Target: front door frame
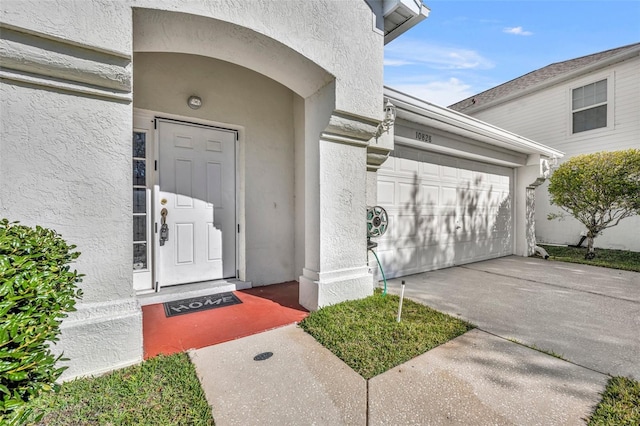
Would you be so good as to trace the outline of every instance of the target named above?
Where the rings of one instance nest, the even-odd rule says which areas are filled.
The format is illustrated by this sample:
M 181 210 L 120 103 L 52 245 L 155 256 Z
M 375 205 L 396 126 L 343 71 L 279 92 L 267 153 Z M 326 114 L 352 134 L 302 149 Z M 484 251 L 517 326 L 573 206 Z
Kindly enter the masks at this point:
M 140 294 L 151 292 L 159 292 L 162 286 L 159 274 L 159 250 L 160 212 L 158 196 L 159 188 L 159 173 L 157 169 L 159 162 L 159 132 L 156 119 L 161 119 L 180 123 L 232 131 L 236 133 L 235 152 L 235 200 L 236 248 L 235 253 L 236 279 L 244 280 L 246 275 L 245 250 L 245 233 L 240 231 L 245 229 L 243 196 L 244 178 L 244 128 L 241 126 L 197 118 L 159 112 L 157 111 L 134 108 L 133 113 L 134 119 L 133 128 L 147 127 L 138 123 L 144 123 L 149 124 L 149 133 L 153 140 L 148 142 L 148 148 L 151 152 L 147 157 L 151 160 L 148 169 L 148 185 L 150 185 L 151 198 L 149 207 L 150 213 L 149 226 L 151 230 L 153 243 L 150 257 L 152 264 L 151 270 L 154 272 L 149 276 L 150 282 L 146 283 L 143 290 L 138 290 Z

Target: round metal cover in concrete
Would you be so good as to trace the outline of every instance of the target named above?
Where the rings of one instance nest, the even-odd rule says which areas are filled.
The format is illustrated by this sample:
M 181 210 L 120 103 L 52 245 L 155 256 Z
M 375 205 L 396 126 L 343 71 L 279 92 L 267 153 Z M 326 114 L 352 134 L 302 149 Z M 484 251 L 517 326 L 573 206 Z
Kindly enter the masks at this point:
M 291 325 L 229 342 L 192 351 L 190 355 L 212 410 L 216 425 L 362 425 L 366 425 L 366 381 L 304 331 L 296 326 Z M 254 356 L 265 351 L 274 352 L 273 356 L 261 362 L 254 362 Z

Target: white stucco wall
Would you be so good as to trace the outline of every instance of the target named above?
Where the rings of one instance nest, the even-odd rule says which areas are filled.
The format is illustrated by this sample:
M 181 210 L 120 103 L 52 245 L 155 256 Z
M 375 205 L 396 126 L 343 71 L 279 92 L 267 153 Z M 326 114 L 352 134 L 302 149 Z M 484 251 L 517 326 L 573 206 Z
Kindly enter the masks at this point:
M 103 49 L 129 53 L 132 49 L 132 8 L 170 11 L 213 18 L 250 29 L 267 37 L 261 41 L 252 34 L 241 37 L 242 45 L 254 44 L 240 52 L 218 47 L 222 59 L 230 59 L 235 56 L 233 62 L 246 61 L 243 66 L 258 70 L 282 83 L 292 77 L 285 73 L 289 63 L 283 60 L 284 48 L 279 56 L 270 55 L 273 40 L 292 50 L 290 57 L 296 52 L 307 58 L 336 79 L 336 109 L 353 112 L 366 117 L 380 117 L 383 80 L 383 35 L 376 29 L 373 13 L 364 0 L 277 1 L 265 0 L 225 1 L 125 0 L 112 1 L 102 0 L 81 1 L 59 0 L 44 2 L 36 0 L 4 0 L 2 4 L 0 20 L 13 25 Z M 196 44 L 213 43 L 218 39 L 205 36 L 201 32 L 191 39 Z M 328 80 L 309 93 L 298 93 L 306 98 L 329 81 Z M 244 32 L 236 28 L 231 38 Z M 261 54 L 267 42 L 267 55 Z M 212 35 L 217 33 L 216 28 L 211 28 Z M 210 27 L 215 27 L 215 22 L 210 22 Z
M 22 221 L 24 225 L 47 224 L 77 246 L 82 255 L 77 261 L 77 268 L 87 276 L 83 287 L 85 303 L 131 297 L 133 292 L 130 286 L 118 285 L 120 280 L 131 282 L 131 247 L 130 235 L 122 235 L 131 229 L 130 213 L 125 209 L 131 205 L 130 162 L 131 115 L 129 106 L 115 103 L 107 104 L 95 99 L 55 93 L 31 87 L 1 83 L 2 92 L 2 137 L 0 141 L 2 184 L 0 188 L 1 214 Z M 104 135 L 105 127 L 111 131 Z M 84 111 L 92 111 L 91 117 Z
M 307 160 L 305 169 L 305 267 L 300 278 L 300 304 L 312 310 L 346 300 L 365 297 L 373 293 L 373 277 L 368 268 L 366 254 L 366 145 L 376 127 L 341 115 L 331 114 L 334 93 L 333 86 L 329 85 L 315 95 L 305 100 L 305 119 L 306 129 L 305 156 Z M 320 142 L 316 142 L 316 135 L 320 135 Z
M 332 188 L 324 196 L 326 205 L 336 207 L 327 218 L 340 226 L 358 225 L 350 218 L 364 206 L 364 174 L 364 135 L 356 136 L 357 141 L 336 139 L 330 144 L 351 144 L 350 148 L 327 146 L 320 156 L 319 141 L 332 113 L 347 114 L 350 118 L 336 128 L 351 129 L 366 121 L 364 134 L 371 131 L 371 123 L 381 118 L 383 35 L 375 28 L 372 12 L 363 0 L 329 0 L 309 2 L 268 1 L 88 0 L 63 0 L 41 1 L 6 0 L 0 3 L 0 29 L 35 35 L 17 41 L 1 36 L 0 56 L 15 68 L 1 70 L 2 100 L 0 213 L 9 219 L 56 228 L 83 253 L 77 265 L 86 278 L 82 285 L 85 295 L 76 313 L 62 324 L 65 329 L 59 346 L 74 360 L 65 377 L 93 373 L 140 361 L 142 353 L 141 313 L 132 291 L 131 156 L 132 103 L 139 84 L 131 88 L 133 52 L 187 52 L 234 62 L 256 72 L 246 78 L 248 91 L 270 95 L 235 103 L 232 97 L 215 119 L 245 126 L 247 143 L 255 144 L 246 153 L 246 180 L 254 183 L 244 196 L 263 211 L 255 212 L 246 205 L 246 232 L 261 230 L 246 242 L 247 261 L 255 275 L 245 277 L 257 283 L 292 279 L 302 260 L 292 252 L 304 226 L 305 268 L 313 266 L 316 276 L 326 270 L 324 282 L 358 282 L 350 296 L 359 297 L 367 276 L 357 264 L 366 267 L 365 250 L 354 227 L 341 238 L 330 232 L 330 244 L 314 229 L 322 212 L 320 177 L 322 161 L 330 161 L 335 155 L 354 155 L 353 162 L 340 159 L 332 169 L 334 176 L 344 176 L 362 165 L 347 195 L 334 202 Z M 304 200 L 304 224 L 295 221 L 294 191 L 295 158 L 294 135 L 304 129 L 304 148 Z M 237 122 L 240 113 L 263 120 L 265 137 L 246 124 Z M 309 114 L 306 100 L 324 89 L 322 107 L 315 116 Z M 262 213 L 273 219 L 274 226 L 263 230 Z M 174 93 L 175 81 L 155 90 Z M 338 302 L 342 296 L 332 293 L 323 304 Z M 293 92 L 305 99 L 304 121 L 300 112 L 300 101 Z M 215 75 L 203 76 L 215 84 Z M 256 275 L 269 270 L 269 278 Z M 274 183 L 285 189 L 273 191 Z M 156 102 L 179 102 L 168 98 Z M 166 106 L 177 112 L 178 105 Z M 294 115 L 294 99 L 299 104 Z M 346 272 L 335 271 L 347 265 Z M 182 90 L 199 88 L 180 86 Z
M 305 143 L 305 100 L 298 96 L 294 96 L 293 103 L 294 139 L 295 146 L 294 149 L 294 201 L 295 221 L 294 244 L 295 250 L 294 269 L 297 274 L 295 278 L 297 280 L 302 273 L 305 263 L 305 160 L 306 156 Z
M 79 1 L 73 0 L 54 0 L 50 1 L 32 0 L 3 0 L 0 7 L 0 21 L 10 25 L 48 35 L 57 38 L 74 41 L 82 45 L 94 46 L 95 48 L 124 53 L 130 53 L 132 44 L 131 35 L 131 1 L 123 0 L 114 1 L 104 0 Z
M 134 55 L 134 107 L 148 110 L 225 123 L 242 127 L 240 143 L 244 152 L 242 169 L 244 174 L 240 197 L 244 198 L 244 221 L 241 225 L 241 238 L 245 238 L 246 280 L 259 285 L 295 280 L 301 271 L 294 272 L 294 170 L 295 162 L 294 153 L 293 100 L 296 96 L 292 91 L 260 74 L 230 63 L 195 55 L 156 53 L 139 53 Z M 195 93 L 203 99 L 203 107 L 194 111 L 186 105 L 186 98 Z
M 0 114 L 2 118 L 0 132 L 0 216 L 19 221 L 28 226 L 40 225 L 54 229 L 70 243 L 75 244 L 81 255 L 73 267 L 85 275 L 81 285 L 84 295 L 75 312 L 62 324 L 62 339 L 57 348 L 76 361 L 64 374 L 68 377 L 83 373 L 82 365 L 91 365 L 93 371 L 105 370 L 114 365 L 126 365 L 140 360 L 142 355 L 141 328 L 141 314 L 133 298 L 131 264 L 131 171 L 130 167 L 131 111 L 129 105 L 45 90 L 39 88 L 2 82 L 0 86 Z M 91 317 L 92 313 L 113 325 L 125 325 L 117 328 L 106 326 L 87 331 L 77 319 Z M 76 348 L 68 344 L 68 334 L 82 341 L 92 340 L 95 344 Z
M 336 79 L 336 110 L 355 112 L 363 116 L 376 117 L 381 116 L 380 103 L 382 95 L 383 36 L 375 27 L 373 14 L 366 2 L 359 0 L 324 0 L 309 2 L 293 2 L 262 0 L 235 2 L 220 1 L 216 2 L 193 1 L 189 2 L 145 0 L 135 2 L 135 8 L 162 9 L 211 17 L 247 28 L 285 45 L 325 70 Z M 249 35 L 254 45 L 253 54 L 244 56 L 244 51 L 230 50 L 219 54 L 233 58 L 233 62 L 244 61 L 243 66 L 257 70 L 288 86 L 282 79 L 292 79 L 285 68 L 291 69 L 294 54 L 283 63 L 282 58 L 260 54 L 264 44 L 272 43 Z M 305 98 L 318 90 L 323 84 L 306 93 L 298 93 Z M 209 28 L 210 31 L 216 32 L 216 28 Z

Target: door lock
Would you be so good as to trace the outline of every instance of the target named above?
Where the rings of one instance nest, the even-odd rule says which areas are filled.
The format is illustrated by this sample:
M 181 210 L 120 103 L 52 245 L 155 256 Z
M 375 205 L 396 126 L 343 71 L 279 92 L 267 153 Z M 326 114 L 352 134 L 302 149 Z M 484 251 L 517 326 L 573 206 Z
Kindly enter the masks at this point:
M 169 228 L 167 224 L 166 223 L 166 219 L 168 212 L 166 208 L 162 208 L 161 213 L 161 221 L 160 238 L 159 243 L 162 247 L 169 238 Z

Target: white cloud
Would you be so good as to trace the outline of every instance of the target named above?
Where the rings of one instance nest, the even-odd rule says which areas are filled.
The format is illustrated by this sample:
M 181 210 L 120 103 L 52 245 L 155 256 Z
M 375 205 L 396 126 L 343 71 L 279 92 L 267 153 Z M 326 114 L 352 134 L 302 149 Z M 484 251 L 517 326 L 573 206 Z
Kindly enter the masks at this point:
M 528 36 L 533 35 L 533 32 L 527 31 L 524 30 L 523 27 L 519 26 L 517 27 L 510 27 L 504 28 L 503 32 L 506 33 L 515 35 Z
M 455 69 L 486 69 L 493 68 L 494 64 L 489 60 L 477 52 L 473 50 L 456 47 L 444 46 L 417 40 L 407 39 L 398 39 L 388 45 L 385 49 L 385 64 L 389 64 L 389 66 L 414 65 L 419 65 L 434 69 L 446 69 L 450 70 Z
M 399 67 L 397 66 L 411 65 L 414 63 L 413 62 L 405 60 L 399 59 L 393 59 L 385 58 L 384 61 L 384 66 Z
M 422 83 L 396 84 L 388 84 L 392 88 L 437 105 L 446 106 L 467 98 L 475 94 L 470 85 L 464 83 L 456 78 L 450 78 L 446 80 L 426 82 Z

